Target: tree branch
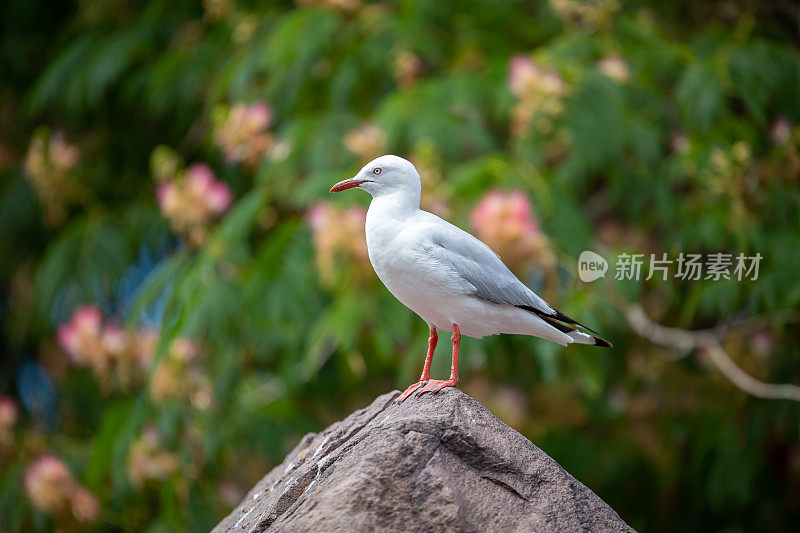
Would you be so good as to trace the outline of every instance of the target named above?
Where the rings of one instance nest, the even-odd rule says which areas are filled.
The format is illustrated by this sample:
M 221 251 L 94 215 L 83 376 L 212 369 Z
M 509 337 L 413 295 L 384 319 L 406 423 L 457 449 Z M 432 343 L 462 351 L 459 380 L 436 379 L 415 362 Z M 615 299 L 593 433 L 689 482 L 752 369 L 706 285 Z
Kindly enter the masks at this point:
M 766 399 L 786 399 L 800 402 L 800 387 L 792 384 L 772 384 L 763 382 L 751 376 L 741 369 L 728 355 L 720 342 L 719 337 L 715 332 L 721 329 L 703 331 L 692 331 L 666 327 L 651 321 L 639 304 L 627 307 L 626 318 L 631 328 L 639 335 L 657 344 L 680 349 L 685 352 L 671 359 L 678 359 L 688 354 L 690 350 L 703 348 L 707 351 L 709 358 L 726 378 L 743 391 L 755 397 Z

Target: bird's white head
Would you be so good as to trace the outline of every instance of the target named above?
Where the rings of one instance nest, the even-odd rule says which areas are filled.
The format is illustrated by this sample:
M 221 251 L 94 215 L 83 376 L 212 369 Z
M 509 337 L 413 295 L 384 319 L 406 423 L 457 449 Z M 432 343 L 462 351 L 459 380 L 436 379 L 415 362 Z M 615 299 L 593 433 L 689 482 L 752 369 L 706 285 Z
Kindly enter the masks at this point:
M 361 188 L 376 198 L 383 196 L 391 195 L 410 203 L 415 203 L 418 208 L 421 191 L 420 176 L 413 164 L 405 159 L 394 155 L 384 155 L 373 160 L 362 168 L 354 177 L 335 184 L 329 192 L 333 193 L 353 188 Z

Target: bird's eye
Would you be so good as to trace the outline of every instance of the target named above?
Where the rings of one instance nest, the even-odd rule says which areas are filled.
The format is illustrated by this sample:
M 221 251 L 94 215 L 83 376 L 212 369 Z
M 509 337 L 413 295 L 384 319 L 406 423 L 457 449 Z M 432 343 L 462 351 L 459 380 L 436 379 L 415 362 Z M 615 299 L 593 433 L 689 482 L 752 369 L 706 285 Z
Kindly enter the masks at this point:
M 381 174 L 382 170 L 380 167 L 376 167 L 372 170 L 373 174 L 377 175 Z

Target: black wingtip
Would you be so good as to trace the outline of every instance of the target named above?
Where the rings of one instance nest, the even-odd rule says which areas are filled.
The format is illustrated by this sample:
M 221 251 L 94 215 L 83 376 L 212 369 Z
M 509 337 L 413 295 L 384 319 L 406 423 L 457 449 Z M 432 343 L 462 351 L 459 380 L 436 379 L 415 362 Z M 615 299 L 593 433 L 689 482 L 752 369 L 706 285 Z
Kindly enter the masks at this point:
M 551 325 L 555 325 L 553 321 L 556 320 L 563 322 L 572 326 L 584 329 L 598 336 L 598 332 L 580 323 L 556 309 L 553 309 L 553 313 L 546 313 L 538 309 L 528 305 L 516 305 L 516 307 L 520 308 L 533 313 L 546 321 Z M 568 331 L 558 327 L 562 331 Z
M 608 348 L 612 348 L 613 346 L 612 344 L 604 339 L 598 337 L 594 337 L 596 347 L 597 346 Z
M 598 332 L 580 323 L 568 316 L 557 310 L 553 310 L 555 311 L 554 318 L 563 322 L 577 326 L 582 328 L 596 335 L 598 334 Z

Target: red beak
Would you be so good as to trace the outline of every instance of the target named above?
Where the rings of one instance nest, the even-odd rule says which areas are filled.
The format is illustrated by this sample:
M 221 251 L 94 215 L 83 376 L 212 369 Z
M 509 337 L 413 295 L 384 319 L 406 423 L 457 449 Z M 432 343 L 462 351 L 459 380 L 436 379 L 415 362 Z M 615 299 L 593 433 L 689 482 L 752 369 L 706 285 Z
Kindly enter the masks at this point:
M 362 180 L 354 178 L 344 180 L 337 183 L 330 189 L 330 193 L 338 192 L 357 187 L 368 180 Z

